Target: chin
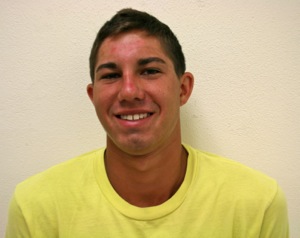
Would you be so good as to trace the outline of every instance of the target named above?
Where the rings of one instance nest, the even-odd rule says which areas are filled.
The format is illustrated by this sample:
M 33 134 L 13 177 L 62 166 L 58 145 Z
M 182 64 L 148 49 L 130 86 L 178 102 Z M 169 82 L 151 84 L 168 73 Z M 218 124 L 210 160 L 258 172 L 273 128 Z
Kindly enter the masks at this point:
M 139 138 L 132 138 L 123 143 L 119 143 L 117 146 L 119 149 L 128 154 L 135 155 L 143 155 L 149 153 L 153 144 L 153 141 L 146 140 L 142 140 L 139 136 Z

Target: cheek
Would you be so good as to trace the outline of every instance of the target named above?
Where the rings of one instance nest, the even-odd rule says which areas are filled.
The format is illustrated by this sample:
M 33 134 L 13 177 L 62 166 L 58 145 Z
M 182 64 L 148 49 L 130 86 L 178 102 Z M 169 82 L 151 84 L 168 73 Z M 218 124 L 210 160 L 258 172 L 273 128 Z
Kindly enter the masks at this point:
M 94 90 L 95 94 L 94 95 L 94 101 L 97 106 L 101 105 L 105 105 L 110 100 L 112 93 L 112 91 L 110 87 L 106 87 L 102 85 L 98 85 Z
M 171 85 L 169 85 L 165 91 L 161 93 L 164 93 L 164 97 L 167 98 L 168 98 L 170 104 L 175 105 L 180 104 L 180 89 L 179 85 L 175 84 Z
M 93 103 L 96 111 L 98 115 L 99 116 L 97 117 L 102 116 L 103 112 L 106 110 L 107 104 L 109 100 L 108 96 L 104 93 L 100 92 L 102 91 L 98 91 L 96 92 L 98 93 L 94 94 Z
M 168 115 L 166 116 L 174 116 L 174 112 L 176 114 L 180 107 L 180 97 L 179 97 L 177 92 L 173 92 L 177 90 L 173 88 L 171 88 L 169 89 L 174 91 L 168 91 L 173 93 L 162 92 L 160 98 L 160 105 L 164 111 L 165 110 L 166 110 Z

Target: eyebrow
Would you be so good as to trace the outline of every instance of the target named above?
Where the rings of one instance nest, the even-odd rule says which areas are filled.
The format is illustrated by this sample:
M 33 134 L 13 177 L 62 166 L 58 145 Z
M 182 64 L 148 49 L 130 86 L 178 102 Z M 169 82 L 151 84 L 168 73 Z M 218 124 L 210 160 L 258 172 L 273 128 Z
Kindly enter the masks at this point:
M 100 65 L 96 68 L 96 72 L 97 72 L 102 69 L 106 69 L 104 68 L 109 69 L 116 69 L 117 67 L 117 65 L 116 64 L 112 62 L 107 62 L 109 63 L 105 63 Z
M 148 57 L 150 58 L 146 58 L 140 59 L 138 61 L 138 65 L 141 66 L 154 62 L 163 63 L 161 64 L 166 64 L 166 63 L 163 59 L 156 57 Z M 97 72 L 102 69 L 117 69 L 117 64 L 112 62 L 108 62 L 100 65 L 96 68 L 96 72 Z
M 156 62 L 166 64 L 166 63 L 163 59 L 156 57 L 148 57 L 150 58 L 145 58 L 138 60 L 138 65 L 142 66 L 148 64 L 152 62 Z

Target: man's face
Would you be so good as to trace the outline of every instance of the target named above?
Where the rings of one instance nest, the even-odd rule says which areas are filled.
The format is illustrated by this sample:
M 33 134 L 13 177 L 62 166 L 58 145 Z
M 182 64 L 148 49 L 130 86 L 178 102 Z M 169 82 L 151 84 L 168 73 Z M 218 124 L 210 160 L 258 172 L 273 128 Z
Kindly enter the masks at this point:
M 99 119 L 107 133 L 107 146 L 134 155 L 140 155 L 147 154 L 160 149 L 165 146 L 173 143 L 180 138 L 179 108 L 186 102 L 192 89 L 193 81 L 191 74 L 185 74 L 179 79 L 175 72 L 173 64 L 164 52 L 158 39 L 143 32 L 139 31 L 134 31 L 107 38 L 99 49 L 95 69 L 95 75 L 94 84 L 88 85 L 88 93 L 95 107 Z

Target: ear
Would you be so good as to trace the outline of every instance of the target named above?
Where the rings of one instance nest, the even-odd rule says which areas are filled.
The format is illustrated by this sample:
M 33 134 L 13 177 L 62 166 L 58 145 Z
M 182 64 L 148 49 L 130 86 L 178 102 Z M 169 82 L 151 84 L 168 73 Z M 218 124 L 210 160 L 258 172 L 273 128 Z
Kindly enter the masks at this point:
M 94 85 L 91 83 L 92 84 L 88 84 L 87 87 L 87 93 L 91 101 L 93 102 L 93 98 L 94 94 L 93 95 L 94 89 Z
M 185 104 L 188 100 L 192 92 L 194 84 L 194 78 L 191 72 L 186 72 L 181 76 L 180 80 L 181 86 L 180 100 L 180 104 L 181 106 Z

